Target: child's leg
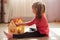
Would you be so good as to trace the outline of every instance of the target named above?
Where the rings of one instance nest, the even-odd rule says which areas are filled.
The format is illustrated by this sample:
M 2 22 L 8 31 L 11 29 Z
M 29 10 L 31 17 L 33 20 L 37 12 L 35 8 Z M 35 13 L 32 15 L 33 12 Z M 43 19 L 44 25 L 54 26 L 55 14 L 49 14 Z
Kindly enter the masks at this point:
M 8 38 L 27 38 L 38 37 L 42 37 L 47 36 L 45 34 L 41 34 L 37 31 L 33 32 L 29 32 L 22 34 L 11 34 L 4 32 L 4 33 L 7 37 Z
M 38 37 L 42 37 L 47 36 L 45 34 L 41 34 L 37 31 L 33 32 L 29 32 L 22 34 L 13 34 L 13 38 L 27 38 Z

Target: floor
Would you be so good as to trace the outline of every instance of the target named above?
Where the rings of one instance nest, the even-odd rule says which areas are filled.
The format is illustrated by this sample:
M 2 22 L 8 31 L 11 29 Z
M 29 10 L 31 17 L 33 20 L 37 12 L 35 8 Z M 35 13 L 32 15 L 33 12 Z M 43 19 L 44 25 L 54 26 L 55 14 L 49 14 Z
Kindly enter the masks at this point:
M 0 24 L 0 40 L 60 40 L 60 23 L 49 23 L 49 28 L 50 30 L 49 37 L 45 37 L 35 38 L 30 38 L 18 39 L 7 39 L 3 32 L 4 31 L 8 32 L 8 28 L 7 24 Z M 30 29 L 29 28 L 29 26 L 28 28 L 27 25 L 25 28 L 25 32 Z M 33 29 L 35 25 L 32 25 Z M 26 29 L 26 28 L 27 26 L 27 30 Z

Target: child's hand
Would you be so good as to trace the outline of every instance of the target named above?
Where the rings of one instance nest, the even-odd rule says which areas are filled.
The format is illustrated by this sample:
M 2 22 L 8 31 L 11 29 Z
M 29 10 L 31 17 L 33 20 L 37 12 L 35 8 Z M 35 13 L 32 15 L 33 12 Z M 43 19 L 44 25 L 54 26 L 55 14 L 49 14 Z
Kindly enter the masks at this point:
M 21 25 L 17 23 L 14 25 L 18 26 Z
M 18 24 L 20 23 L 15 23 L 16 27 L 17 26 L 23 25 L 23 23 Z

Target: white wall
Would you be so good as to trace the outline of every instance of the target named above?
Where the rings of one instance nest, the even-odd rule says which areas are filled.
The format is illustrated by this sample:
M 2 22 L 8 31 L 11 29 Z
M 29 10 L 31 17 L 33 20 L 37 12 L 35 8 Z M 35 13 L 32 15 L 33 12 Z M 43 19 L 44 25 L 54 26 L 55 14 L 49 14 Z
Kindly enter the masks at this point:
M 60 0 L 8 0 L 8 2 L 5 6 L 5 14 L 6 12 L 5 17 L 5 21 L 7 22 L 8 21 L 12 18 L 19 17 L 33 17 L 33 15 L 31 7 L 34 2 L 38 1 L 42 1 L 46 3 L 46 13 L 48 20 L 49 21 L 60 20 Z
M 42 1 L 42 0 L 8 0 L 8 2 L 7 5 L 5 6 L 6 9 L 5 9 L 6 15 L 5 15 L 5 18 L 6 20 L 5 21 L 7 21 L 10 20 L 11 18 L 15 18 L 15 17 L 33 17 L 34 16 L 32 12 L 32 5 L 34 2 L 36 2 L 36 1 Z M 6 18 L 6 16 L 9 18 Z M 7 12 L 7 10 L 9 11 Z M 8 16 L 7 15 L 8 15 Z
M 46 7 L 47 11 L 46 14 L 47 12 L 48 21 L 52 21 L 59 20 L 60 14 L 59 16 L 60 12 L 59 10 L 60 10 L 59 4 L 60 6 L 60 4 L 59 0 L 47 0 L 46 3 Z
M 58 0 L 59 7 L 58 8 L 59 13 L 58 18 L 60 21 L 60 0 Z

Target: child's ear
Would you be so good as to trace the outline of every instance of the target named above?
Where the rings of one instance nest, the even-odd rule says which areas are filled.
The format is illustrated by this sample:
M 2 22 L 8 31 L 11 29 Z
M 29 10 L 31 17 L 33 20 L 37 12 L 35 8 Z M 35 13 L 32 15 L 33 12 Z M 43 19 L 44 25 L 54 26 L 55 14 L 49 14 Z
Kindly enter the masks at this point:
M 35 11 L 36 9 L 36 13 L 38 11 L 36 7 Z
M 35 10 L 37 14 L 38 9 L 36 8 Z
M 41 13 L 44 13 L 44 9 L 42 7 Z

